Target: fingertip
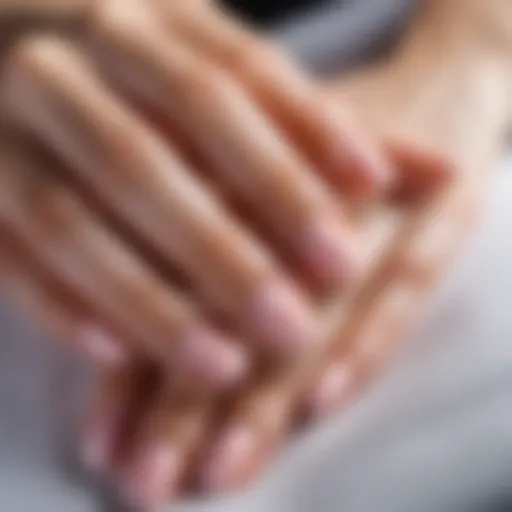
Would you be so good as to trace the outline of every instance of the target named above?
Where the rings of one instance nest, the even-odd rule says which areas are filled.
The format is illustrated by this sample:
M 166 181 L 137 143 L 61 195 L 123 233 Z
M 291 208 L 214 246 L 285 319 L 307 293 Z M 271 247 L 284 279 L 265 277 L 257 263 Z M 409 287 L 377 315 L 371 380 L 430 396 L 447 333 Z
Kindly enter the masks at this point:
M 156 507 L 164 505 L 177 490 L 181 480 L 182 464 L 182 458 L 179 449 L 167 442 L 157 440 L 153 440 L 140 448 L 123 472 L 121 480 L 121 495 L 126 504 L 133 507 L 152 510 Z
M 94 360 L 106 366 L 113 367 L 120 367 L 126 364 L 129 358 L 127 351 L 120 340 L 113 335 L 105 328 L 100 325 L 92 323 L 83 323 L 76 328 L 76 339 L 79 346 Z
M 98 413 L 89 423 L 86 427 L 81 440 L 79 457 L 81 462 L 85 468 L 93 473 L 102 473 L 108 470 L 112 465 L 115 451 L 120 420 L 116 411 L 112 410 L 105 410 L 102 414 Z
M 248 322 L 252 330 L 257 332 L 264 349 L 280 356 L 289 357 L 300 352 L 312 342 L 314 330 L 314 318 L 312 308 L 302 295 L 301 291 L 282 279 L 274 279 L 263 283 L 256 291 L 249 302 L 247 310 Z
M 320 419 L 330 415 L 340 408 L 348 399 L 351 396 L 354 376 L 353 371 L 346 362 L 341 362 L 330 365 L 315 384 L 311 393 L 307 398 L 306 403 L 306 407 L 308 416 L 313 419 Z
M 246 375 L 249 366 L 247 356 L 242 347 L 238 346 L 225 335 L 213 328 L 196 325 L 189 328 L 179 343 L 176 355 L 176 362 L 185 379 L 200 386 L 210 389 L 225 389 L 237 383 Z
M 358 196 L 381 196 L 392 188 L 396 179 L 396 174 L 391 160 L 387 156 L 385 148 L 378 142 L 377 137 L 373 137 L 357 122 L 357 118 L 349 110 L 346 104 L 342 110 L 337 106 L 328 105 L 329 112 L 328 116 L 334 128 L 330 140 L 328 164 L 334 176 L 334 183 L 345 193 Z
M 304 228 L 301 237 L 300 250 L 304 260 L 322 282 L 332 284 L 340 284 L 350 280 L 356 269 L 358 261 L 357 242 L 355 236 L 348 227 L 343 225 L 343 221 L 331 214 L 315 216 Z
M 447 185 L 457 179 L 458 174 L 457 165 L 450 156 L 429 147 L 423 147 L 415 143 L 391 140 L 386 140 L 388 151 L 396 166 L 398 177 L 396 181 L 394 195 L 400 198 L 413 199 L 430 192 L 438 187 Z
M 254 433 L 247 425 L 240 424 L 231 426 L 220 433 L 215 442 L 204 467 L 200 474 L 199 485 L 204 491 L 217 493 L 230 491 L 237 486 L 237 485 L 244 476 L 244 472 L 254 458 L 257 445 Z

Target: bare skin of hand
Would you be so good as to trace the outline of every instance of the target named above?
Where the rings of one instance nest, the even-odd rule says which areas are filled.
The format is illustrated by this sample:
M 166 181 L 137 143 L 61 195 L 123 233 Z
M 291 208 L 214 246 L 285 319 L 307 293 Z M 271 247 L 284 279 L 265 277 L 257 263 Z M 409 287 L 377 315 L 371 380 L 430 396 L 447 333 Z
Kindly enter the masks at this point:
M 357 241 L 342 210 L 340 198 L 378 195 L 389 186 L 393 176 L 379 148 L 365 136 L 340 103 L 325 95 L 280 52 L 207 2 L 164 2 L 137 0 L 109 0 L 74 6 L 83 13 L 82 31 L 74 38 L 54 33 L 19 38 L 3 62 L 0 99 L 5 121 L 0 182 L 0 223 L 7 234 L 1 244 L 22 256 L 13 262 L 33 290 L 32 303 L 61 304 L 75 322 L 70 339 L 108 363 L 123 363 L 132 353 L 159 362 L 183 385 L 211 389 L 233 385 L 249 370 L 252 351 L 276 358 L 299 354 L 311 343 L 316 315 L 309 297 L 297 283 L 297 278 L 328 288 L 350 281 L 358 262 Z M 19 5 L 9 16 L 20 16 L 30 11 L 29 4 Z M 47 18 L 62 7 L 57 1 L 43 11 Z M 243 216 L 232 215 L 243 205 Z
M 154 369 L 142 365 L 117 374 L 107 374 L 102 382 L 91 411 L 85 442 L 96 468 L 117 474 L 122 495 L 130 502 L 150 506 L 179 495 L 191 480 L 202 489 L 215 492 L 236 489 L 254 477 L 296 425 L 301 412 L 307 411 L 311 420 L 316 420 L 339 409 L 371 382 L 394 351 L 404 329 L 418 311 L 422 299 L 475 219 L 486 181 L 499 154 L 511 114 L 508 92 L 512 74 L 512 51 L 506 39 L 489 46 L 488 32 L 470 16 L 450 17 L 452 5 L 448 2 L 421 13 L 409 34 L 390 59 L 329 86 L 329 94 L 350 102 L 372 129 L 385 135 L 391 145 L 398 144 L 405 163 L 410 156 L 416 165 L 450 169 L 454 177 L 430 196 L 430 200 L 412 207 L 415 218 L 392 253 L 391 265 L 379 270 L 354 297 L 346 299 L 340 336 L 318 360 L 319 366 L 292 379 L 280 372 L 261 375 L 233 401 L 220 406 L 172 394 L 168 388 L 160 386 Z

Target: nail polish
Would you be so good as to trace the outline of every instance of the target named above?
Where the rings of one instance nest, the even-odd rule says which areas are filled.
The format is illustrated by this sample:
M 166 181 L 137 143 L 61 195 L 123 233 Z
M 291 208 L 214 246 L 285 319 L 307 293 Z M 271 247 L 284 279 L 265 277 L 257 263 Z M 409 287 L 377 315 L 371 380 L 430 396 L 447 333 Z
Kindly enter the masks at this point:
M 256 293 L 251 302 L 248 313 L 250 327 L 257 332 L 258 336 L 265 348 L 274 353 L 287 356 L 293 356 L 296 352 L 300 352 L 313 342 L 314 326 L 313 310 L 302 296 L 301 291 L 282 281 L 277 280 L 264 283 Z
M 225 387 L 238 382 L 245 374 L 248 369 L 248 361 L 242 348 L 238 347 L 226 337 L 212 329 L 199 326 L 193 326 L 186 332 L 184 337 L 180 340 L 176 355 L 178 362 L 187 375 L 194 374 L 206 387 Z
M 320 418 L 327 416 L 336 411 L 337 408 L 341 406 L 350 394 L 352 385 L 352 372 L 348 364 L 342 363 L 338 363 L 330 366 L 325 372 L 318 383 L 310 400 L 310 412 L 313 417 Z
M 236 485 L 236 479 L 243 468 L 252 455 L 255 448 L 255 440 L 253 431 L 245 425 L 236 425 L 225 430 L 219 438 L 212 451 L 201 477 L 201 482 L 204 489 L 208 491 L 220 492 L 228 490 L 234 485 Z
M 356 268 L 357 260 L 354 236 L 346 229 L 336 219 L 329 215 L 324 215 L 314 218 L 303 230 L 301 240 L 298 248 L 305 264 L 309 266 L 318 278 L 327 283 L 339 284 L 349 279 Z
M 126 502 L 131 506 L 147 508 L 152 508 L 163 504 L 171 497 L 173 490 L 177 485 L 181 475 L 182 461 L 179 451 L 168 443 L 163 442 L 154 442 L 142 449 L 136 458 L 132 461 L 132 465 L 126 472 L 122 483 L 123 489 L 123 496 Z
M 108 470 L 114 451 L 115 442 L 118 429 L 118 421 L 119 419 L 114 411 L 109 411 L 98 417 L 88 427 L 85 432 L 82 442 L 80 453 L 80 458 L 85 468 L 93 472 L 102 472 Z
M 93 324 L 82 324 L 77 329 L 77 343 L 94 359 L 105 365 L 116 367 L 121 366 L 129 359 L 121 342 L 110 334 L 107 330 L 100 326 Z

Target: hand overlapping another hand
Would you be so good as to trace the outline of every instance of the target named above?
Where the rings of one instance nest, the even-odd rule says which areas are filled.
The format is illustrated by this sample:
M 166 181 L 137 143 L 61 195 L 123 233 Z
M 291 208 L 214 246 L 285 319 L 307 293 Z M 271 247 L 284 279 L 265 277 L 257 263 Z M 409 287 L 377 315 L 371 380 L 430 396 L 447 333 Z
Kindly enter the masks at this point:
M 86 438 L 102 468 L 118 474 L 122 494 L 135 503 L 156 503 L 179 495 L 191 482 L 202 490 L 221 491 L 236 489 L 251 480 L 306 415 L 311 420 L 318 420 L 360 395 L 364 386 L 374 380 L 403 337 L 404 330 L 420 310 L 420 303 L 457 248 L 477 215 L 487 179 L 510 119 L 506 94 L 511 69 L 508 62 L 490 62 L 477 46 L 467 45 L 462 52 L 448 34 L 434 41 L 428 32 L 417 38 L 423 23 L 421 19 L 391 58 L 329 86 L 329 94 L 351 106 L 369 129 L 378 134 L 400 171 L 397 181 L 410 202 L 402 207 L 389 194 L 375 203 L 366 214 L 355 214 L 355 228 L 363 245 L 359 284 L 348 288 L 323 319 L 326 332 L 334 326 L 326 349 L 310 353 L 309 360 L 284 369 L 261 371 L 240 393 L 219 402 L 176 394 L 160 384 L 157 374 L 148 367 L 133 367 L 120 375 L 107 374 L 94 401 Z M 447 49 L 446 60 L 435 59 L 434 49 Z
M 19 150 L 4 150 L 6 165 L 3 218 L 10 226 L 4 241 L 10 289 L 29 302 L 65 338 L 73 338 L 78 326 L 95 318 L 139 349 L 139 361 L 105 373 L 86 429 L 85 456 L 96 469 L 118 473 L 122 493 L 132 503 L 150 505 L 179 494 L 190 482 L 210 492 L 238 488 L 259 470 L 305 411 L 312 420 L 340 407 L 376 375 L 418 309 L 418 304 L 454 249 L 476 209 L 472 201 L 482 193 L 481 180 L 497 152 L 508 117 L 509 61 L 491 60 L 483 49 L 432 34 L 419 22 L 392 57 L 327 90 L 315 87 L 269 48 L 263 57 L 247 63 L 240 48 L 263 51 L 257 37 L 215 11 L 190 11 L 169 3 L 173 20 L 172 41 L 183 36 L 171 50 L 158 34 L 156 20 L 143 21 L 160 10 L 143 9 L 135 24 L 115 9 L 97 16 L 88 58 L 68 42 L 37 38 L 13 56 L 7 74 L 10 119 L 33 135 L 15 133 Z M 173 355 L 168 283 L 191 297 L 203 315 L 223 335 L 247 341 L 254 338 L 264 359 L 244 351 L 245 367 L 252 376 L 241 388 L 221 395 L 190 392 L 199 378 L 210 374 L 207 384 L 220 383 L 198 359 L 218 365 L 219 348 L 208 354 L 203 341 L 184 358 Z M 295 292 L 285 294 L 298 318 L 311 311 L 309 334 L 300 322 L 284 332 L 281 304 L 272 293 L 270 312 L 254 325 L 247 320 L 245 303 L 233 290 L 252 296 L 268 275 L 273 284 L 276 276 Z M 336 251 L 304 252 L 304 222 L 316 224 L 329 216 L 328 240 L 335 240 Z M 332 281 L 344 281 L 346 256 L 352 236 L 359 241 L 358 271 L 331 302 L 322 294 Z M 338 112 L 350 107 L 385 150 L 388 166 L 374 147 L 339 122 Z M 204 51 L 213 92 L 205 88 L 205 74 L 180 81 L 187 67 L 181 45 L 186 40 L 186 53 Z M 275 357 L 275 341 L 297 348 L 302 335 L 310 347 L 283 366 Z M 269 273 L 249 274 L 247 265 L 262 256 L 273 263 Z M 221 243 L 227 225 L 241 230 L 245 244 Z M 205 193 L 225 215 L 204 210 Z M 195 178 L 208 192 L 189 195 Z M 172 148 L 173 166 L 154 160 L 167 154 Z M 162 362 L 172 359 L 173 382 Z M 89 67 L 90 51 L 99 70 Z M 245 288 L 247 274 L 255 279 Z M 28 99 L 36 109 L 25 109 Z
M 82 28 L 75 35 L 37 32 L 12 46 L 5 60 L 1 86 L 5 128 L 1 221 L 8 233 L 33 259 L 25 269 L 44 296 L 52 298 L 56 289 L 64 288 L 66 298 L 61 309 L 73 306 L 75 319 L 74 340 L 110 360 L 127 358 L 130 352 L 145 356 L 172 370 L 174 379 L 189 387 L 214 389 L 236 383 L 248 369 L 251 350 L 281 359 L 300 352 L 309 344 L 315 320 L 313 306 L 280 260 L 291 261 L 299 277 L 320 288 L 349 281 L 357 263 L 356 246 L 332 187 L 351 195 L 375 194 L 389 183 L 390 172 L 378 149 L 347 117 L 342 109 L 317 92 L 319 88 L 274 49 L 230 19 L 228 15 L 206 3 L 110 1 L 84 7 Z M 44 283 L 34 275 L 41 270 L 49 274 Z M 254 233 L 263 233 L 265 244 Z

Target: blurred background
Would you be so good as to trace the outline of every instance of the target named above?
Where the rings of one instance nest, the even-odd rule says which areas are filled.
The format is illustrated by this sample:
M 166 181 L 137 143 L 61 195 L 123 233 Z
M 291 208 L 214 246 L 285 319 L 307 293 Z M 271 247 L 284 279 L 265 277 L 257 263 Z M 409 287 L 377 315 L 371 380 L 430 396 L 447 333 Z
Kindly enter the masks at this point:
M 509 300 L 512 287 L 512 159 L 505 155 L 490 192 L 485 220 L 442 286 L 438 289 L 422 322 L 414 331 L 399 358 L 367 395 L 348 411 L 293 443 L 262 481 L 249 492 L 222 502 L 184 504 L 172 510 L 249 512 L 512 512 L 512 313 Z M 0 303 L 0 509 L 16 512 L 96 512 L 115 509 L 98 482 L 87 481 L 73 463 L 74 434 L 79 423 L 83 393 L 91 376 L 91 370 L 50 343 L 40 343 L 40 333 L 6 303 Z M 415 3 L 407 0 L 260 0 L 225 0 L 227 4 L 252 21 L 265 27 L 313 70 L 320 73 L 346 68 L 385 50 L 401 32 Z

